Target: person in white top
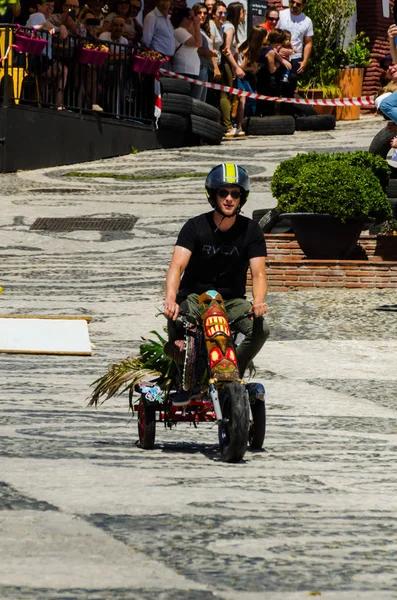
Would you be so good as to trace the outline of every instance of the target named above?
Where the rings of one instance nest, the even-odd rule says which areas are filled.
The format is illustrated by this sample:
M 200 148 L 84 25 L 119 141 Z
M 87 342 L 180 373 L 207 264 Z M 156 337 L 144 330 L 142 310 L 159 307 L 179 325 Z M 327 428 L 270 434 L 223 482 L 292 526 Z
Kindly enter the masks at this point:
M 179 74 L 182 74 L 194 78 L 198 77 L 200 70 L 200 59 L 198 53 L 198 48 L 201 47 L 201 36 L 200 19 L 190 8 L 175 8 L 171 17 L 171 22 L 174 27 L 175 47 L 175 52 L 171 62 L 172 70 Z
M 306 0 L 289 0 L 289 8 L 280 12 L 279 17 L 278 28 L 291 32 L 291 43 L 295 50 L 291 57 L 292 73 L 298 76 L 304 72 L 307 67 L 312 50 L 313 40 L 313 25 L 311 19 L 302 13 L 306 5 Z M 298 78 L 294 76 L 291 80 L 291 88 L 288 92 L 288 96 L 293 96 L 296 86 Z
M 121 17 L 114 17 L 111 23 L 111 30 L 108 32 L 104 32 L 100 34 L 99 39 L 106 42 L 110 43 L 110 51 L 115 53 L 116 55 L 120 54 L 120 47 L 112 44 L 128 45 L 128 41 L 122 34 L 124 31 L 124 19 Z
M 222 71 L 222 83 L 233 88 L 233 80 L 237 78 L 239 79 L 244 77 L 245 73 L 242 68 L 238 65 L 237 52 L 237 48 L 240 42 L 238 35 L 238 26 L 245 19 L 244 7 L 241 2 L 231 2 L 227 9 L 227 20 L 223 23 L 224 41 L 224 46 L 222 50 L 221 73 Z M 225 135 L 226 138 L 234 137 L 238 132 L 232 123 L 232 108 L 231 95 L 224 92 L 221 93 L 220 105 L 223 124 L 226 130 Z
M 216 62 L 217 52 L 213 48 L 213 42 L 211 38 L 209 21 L 208 20 L 208 10 L 206 4 L 199 2 L 193 5 L 192 9 L 195 15 L 198 15 L 200 21 L 201 35 L 201 45 L 198 49 L 198 53 L 200 61 L 200 67 L 199 80 L 207 82 L 211 73 L 211 80 L 214 68 L 218 66 Z M 207 88 L 196 85 L 192 91 L 195 98 L 204 102 L 206 102 L 207 94 Z
M 45 83 L 51 87 L 55 87 L 55 102 L 58 110 L 64 110 L 63 99 L 68 73 L 67 67 L 57 61 L 53 60 L 52 47 L 52 35 L 57 32 L 63 40 L 69 35 L 66 26 L 62 24 L 58 27 L 55 26 L 48 20 L 54 12 L 54 1 L 41 2 L 37 0 L 37 12 L 31 14 L 25 26 L 40 30 L 46 31 L 48 43 L 41 57 L 34 57 L 33 68 L 39 77 L 45 81 Z

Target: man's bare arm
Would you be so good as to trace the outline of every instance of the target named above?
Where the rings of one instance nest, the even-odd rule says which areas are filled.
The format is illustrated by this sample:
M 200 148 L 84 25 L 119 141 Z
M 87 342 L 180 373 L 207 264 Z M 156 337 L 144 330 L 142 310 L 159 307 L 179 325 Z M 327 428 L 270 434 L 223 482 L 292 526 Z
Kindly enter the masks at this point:
M 256 318 L 262 316 L 266 313 L 268 308 L 265 299 L 268 288 L 265 264 L 265 257 L 257 257 L 250 259 L 250 267 L 252 276 L 253 300 L 253 310 Z
M 313 38 L 310 36 L 305 36 L 304 39 L 303 55 L 302 60 L 299 67 L 297 71 L 298 74 L 303 73 L 306 67 L 310 57 L 312 51 L 313 43 Z
M 176 297 L 179 287 L 182 275 L 186 268 L 190 260 L 192 253 L 190 250 L 180 246 L 175 246 L 173 254 L 167 274 L 166 279 L 166 288 L 164 306 L 164 312 L 166 317 L 175 320 L 179 313 L 179 306 L 176 302 Z
M 397 25 L 394 24 L 389 27 L 388 32 L 388 36 L 390 47 L 390 53 L 392 57 L 393 64 L 397 64 L 397 50 L 396 45 L 397 29 Z

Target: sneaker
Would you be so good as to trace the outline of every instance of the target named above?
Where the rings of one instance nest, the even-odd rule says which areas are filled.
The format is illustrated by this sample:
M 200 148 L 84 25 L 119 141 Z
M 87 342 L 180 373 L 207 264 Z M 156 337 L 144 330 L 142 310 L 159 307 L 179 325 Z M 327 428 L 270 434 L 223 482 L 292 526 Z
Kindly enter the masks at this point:
M 235 137 L 245 137 L 246 134 L 245 133 L 242 129 L 237 129 L 236 132 Z
M 397 149 L 396 147 L 393 151 L 391 159 L 391 161 L 396 162 L 397 160 Z
M 190 395 L 191 397 L 190 391 L 183 390 L 179 390 L 172 398 L 172 405 L 178 407 L 186 406 L 186 405 L 190 403 Z
M 97 104 L 93 104 L 92 106 L 92 110 L 98 112 L 103 112 L 103 108 L 99 105 Z
M 236 128 L 232 128 L 228 130 L 224 135 L 225 138 L 234 138 L 236 134 Z

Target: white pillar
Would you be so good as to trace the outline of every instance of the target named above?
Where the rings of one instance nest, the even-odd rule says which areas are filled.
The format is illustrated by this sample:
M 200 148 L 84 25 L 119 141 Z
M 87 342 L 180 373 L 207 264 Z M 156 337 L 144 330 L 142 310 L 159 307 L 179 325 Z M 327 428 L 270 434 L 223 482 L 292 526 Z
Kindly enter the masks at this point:
M 385 18 L 389 18 L 390 16 L 390 4 L 389 0 L 382 0 L 383 15 Z

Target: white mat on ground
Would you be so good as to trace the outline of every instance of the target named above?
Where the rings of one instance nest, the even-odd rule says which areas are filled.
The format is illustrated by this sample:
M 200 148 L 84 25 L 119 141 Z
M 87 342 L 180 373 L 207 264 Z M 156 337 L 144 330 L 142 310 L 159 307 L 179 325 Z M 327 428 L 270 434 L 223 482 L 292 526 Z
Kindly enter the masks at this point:
M 38 316 L 13 315 L 0 315 L 0 353 L 58 354 L 91 355 L 91 348 L 87 321 L 92 319 L 88 317 Z

